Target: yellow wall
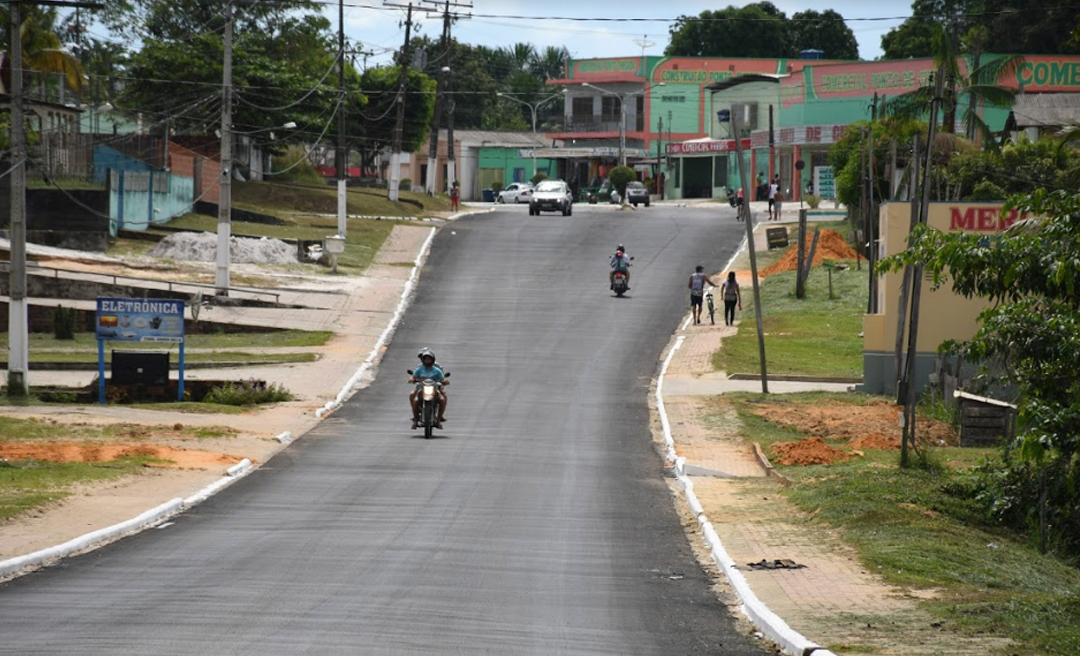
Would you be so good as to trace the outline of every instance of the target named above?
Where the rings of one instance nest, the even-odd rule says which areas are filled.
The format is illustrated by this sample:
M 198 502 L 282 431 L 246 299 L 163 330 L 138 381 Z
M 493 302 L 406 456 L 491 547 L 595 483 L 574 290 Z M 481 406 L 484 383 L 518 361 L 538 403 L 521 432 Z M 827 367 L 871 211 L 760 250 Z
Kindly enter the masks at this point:
M 965 340 L 972 337 L 977 328 L 977 316 L 986 306 L 986 301 L 981 299 L 967 299 L 951 292 L 951 280 L 935 291 L 931 291 L 931 281 L 924 277 L 921 295 L 917 352 L 932 353 L 947 339 Z M 1000 214 L 1002 203 L 963 203 L 939 202 L 929 204 L 928 225 L 946 232 L 997 234 L 1017 219 L 1015 213 L 1003 218 Z M 879 282 L 879 314 L 864 315 L 864 351 L 893 351 L 895 346 L 899 297 L 903 271 L 884 275 Z M 893 255 L 906 249 L 910 225 L 911 203 L 892 202 L 882 206 L 880 212 L 880 255 L 885 256 Z

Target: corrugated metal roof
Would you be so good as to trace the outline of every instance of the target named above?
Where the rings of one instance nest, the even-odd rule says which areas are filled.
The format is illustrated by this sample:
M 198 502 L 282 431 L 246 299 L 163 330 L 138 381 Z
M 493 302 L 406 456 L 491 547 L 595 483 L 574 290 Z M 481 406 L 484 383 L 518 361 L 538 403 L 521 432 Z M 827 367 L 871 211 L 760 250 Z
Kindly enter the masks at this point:
M 471 130 L 455 130 L 454 135 L 456 141 L 460 141 L 464 146 L 503 147 L 535 147 L 548 145 L 548 141 L 542 133 L 535 135 L 531 132 Z M 446 140 L 446 130 L 440 130 L 440 140 Z
M 1080 122 L 1080 94 L 1060 93 L 1020 94 L 1015 97 L 1012 111 L 1018 127 L 1058 127 Z

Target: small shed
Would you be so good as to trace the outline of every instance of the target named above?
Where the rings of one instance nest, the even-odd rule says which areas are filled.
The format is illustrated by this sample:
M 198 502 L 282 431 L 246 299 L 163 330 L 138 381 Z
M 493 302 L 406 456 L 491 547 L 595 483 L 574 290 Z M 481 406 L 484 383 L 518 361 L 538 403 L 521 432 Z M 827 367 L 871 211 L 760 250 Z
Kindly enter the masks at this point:
M 960 418 L 960 447 L 995 447 L 1004 440 L 1013 438 L 1015 427 L 1016 406 L 1007 402 L 980 396 L 958 390 L 953 393 L 959 406 Z

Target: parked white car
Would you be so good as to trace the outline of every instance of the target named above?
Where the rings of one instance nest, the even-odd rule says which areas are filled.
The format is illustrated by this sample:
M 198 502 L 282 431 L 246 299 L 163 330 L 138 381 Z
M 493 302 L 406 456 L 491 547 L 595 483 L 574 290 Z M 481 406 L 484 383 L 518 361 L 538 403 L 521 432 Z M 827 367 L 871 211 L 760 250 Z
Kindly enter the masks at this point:
M 498 203 L 528 203 L 534 191 L 533 185 L 526 183 L 515 183 L 509 185 L 501 191 L 496 199 Z

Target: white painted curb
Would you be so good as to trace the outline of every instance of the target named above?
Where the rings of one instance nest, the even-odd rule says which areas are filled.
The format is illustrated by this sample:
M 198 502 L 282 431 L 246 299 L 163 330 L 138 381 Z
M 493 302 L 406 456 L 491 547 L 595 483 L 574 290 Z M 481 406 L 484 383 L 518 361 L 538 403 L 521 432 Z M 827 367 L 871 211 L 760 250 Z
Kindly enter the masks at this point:
M 437 231 L 434 227 L 430 232 L 414 262 L 414 266 L 406 282 L 394 315 L 365 361 L 338 393 L 337 397 L 315 412 L 316 417 L 321 418 L 327 413 L 337 409 L 355 390 L 379 358 L 383 349 L 396 329 L 408 305 L 419 275 L 421 265 L 428 255 L 432 242 Z
M 100 544 L 153 525 L 183 510 L 185 503 L 183 499 L 177 498 L 126 521 L 80 536 L 62 544 L 44 549 L 22 556 L 0 561 L 0 577 L 6 577 L 23 569 L 41 566 L 53 560 L 62 558 Z
M 677 455 L 662 395 L 663 378 L 673 357 L 685 340 L 685 336 L 679 336 L 665 358 L 657 381 L 655 396 L 667 450 L 666 461 L 673 463 L 676 477 L 683 486 L 687 503 L 701 527 L 704 538 L 718 567 L 723 571 L 742 603 L 742 610 L 764 635 L 781 647 L 784 653 L 794 656 L 836 656 L 830 651 L 822 648 L 792 629 L 757 597 L 741 572 L 725 550 L 718 535 L 706 516 L 703 508 L 695 494 L 692 480 L 685 473 L 686 459 Z
M 0 561 L 0 578 L 4 578 L 21 570 L 40 566 L 90 548 L 98 546 L 129 533 L 133 533 L 160 522 L 170 516 L 197 505 L 254 470 L 252 461 L 246 458 L 239 463 L 228 468 L 225 476 L 210 484 L 186 499 L 178 498 L 141 514 L 135 518 L 80 536 L 62 544 L 22 556 Z M 316 417 L 321 418 L 329 412 L 338 408 L 356 388 L 370 369 L 374 366 L 401 319 L 408 305 L 423 262 L 428 254 L 437 229 L 432 228 L 415 261 L 414 266 L 406 283 L 394 315 L 365 361 L 340 391 L 335 399 L 316 411 Z M 285 431 L 274 437 L 279 443 L 286 444 L 294 439 L 290 431 Z

